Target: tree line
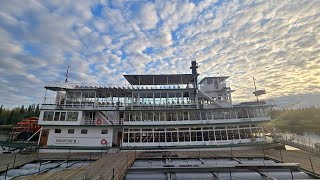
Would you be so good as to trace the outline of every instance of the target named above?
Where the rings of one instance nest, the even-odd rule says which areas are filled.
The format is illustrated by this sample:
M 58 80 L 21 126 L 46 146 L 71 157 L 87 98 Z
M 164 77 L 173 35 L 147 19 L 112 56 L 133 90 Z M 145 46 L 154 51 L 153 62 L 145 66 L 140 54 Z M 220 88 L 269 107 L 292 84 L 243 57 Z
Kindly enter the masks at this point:
M 33 104 L 26 107 L 23 105 L 20 107 L 18 107 L 11 109 L 6 108 L 2 105 L 1 104 L 0 111 L 0 125 L 13 125 L 22 120 L 29 117 L 38 117 L 40 113 L 40 109 L 39 104 Z
M 271 112 L 271 118 L 277 120 L 284 120 L 291 121 L 295 122 L 300 121 L 302 122 L 306 120 L 312 120 L 320 122 L 320 108 L 318 107 L 306 107 L 308 108 L 293 109 L 275 110 Z

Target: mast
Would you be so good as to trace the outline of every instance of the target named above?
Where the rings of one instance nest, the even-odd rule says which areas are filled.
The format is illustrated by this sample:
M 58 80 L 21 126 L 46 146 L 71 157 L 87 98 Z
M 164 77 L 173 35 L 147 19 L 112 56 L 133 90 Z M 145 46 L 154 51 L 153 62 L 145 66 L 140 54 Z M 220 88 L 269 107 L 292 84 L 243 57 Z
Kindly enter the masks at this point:
M 69 72 L 68 71 L 70 67 L 71 66 L 67 66 L 67 69 L 65 77 L 67 77 L 65 79 L 65 83 L 69 82 L 68 81 L 68 74 Z
M 259 102 L 257 93 L 255 92 L 257 92 L 256 83 L 255 81 L 257 80 L 253 77 L 253 81 L 255 90 L 254 92 L 256 93 L 254 93 L 256 97 L 257 101 L 258 102 Z

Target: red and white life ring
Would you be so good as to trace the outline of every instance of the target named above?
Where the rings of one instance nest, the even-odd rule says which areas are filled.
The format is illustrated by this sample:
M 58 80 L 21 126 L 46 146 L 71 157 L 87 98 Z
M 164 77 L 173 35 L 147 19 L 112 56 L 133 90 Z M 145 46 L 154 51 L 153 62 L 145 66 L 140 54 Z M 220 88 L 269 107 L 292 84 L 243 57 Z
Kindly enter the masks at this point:
M 96 122 L 97 125 L 101 125 L 102 124 L 102 120 L 101 119 L 97 119 Z
M 107 145 L 107 140 L 106 139 L 102 139 L 101 142 L 102 145 Z

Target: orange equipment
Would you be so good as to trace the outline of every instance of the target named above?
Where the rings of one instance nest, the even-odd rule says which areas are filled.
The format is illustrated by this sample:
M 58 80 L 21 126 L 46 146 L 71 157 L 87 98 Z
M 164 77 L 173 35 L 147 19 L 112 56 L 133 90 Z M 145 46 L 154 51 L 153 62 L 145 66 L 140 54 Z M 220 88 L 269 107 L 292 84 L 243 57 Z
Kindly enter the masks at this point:
M 38 118 L 36 117 L 29 117 L 19 122 L 12 128 L 11 137 L 12 140 L 27 140 L 42 127 L 38 125 Z

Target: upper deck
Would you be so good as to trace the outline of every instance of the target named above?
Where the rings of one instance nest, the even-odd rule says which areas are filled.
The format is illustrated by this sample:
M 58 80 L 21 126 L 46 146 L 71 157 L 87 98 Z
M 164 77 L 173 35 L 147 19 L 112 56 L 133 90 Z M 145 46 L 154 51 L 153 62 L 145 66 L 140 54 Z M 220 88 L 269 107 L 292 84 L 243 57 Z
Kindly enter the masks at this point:
M 97 110 L 102 110 L 123 109 L 127 110 L 144 109 L 199 109 L 222 108 L 228 108 L 232 107 L 232 103 L 231 94 L 233 91 L 227 84 L 226 80 L 229 76 L 207 77 L 198 82 L 197 63 L 193 60 L 190 69 L 192 69 L 192 74 L 171 74 L 139 75 L 123 75 L 128 84 L 115 84 L 107 85 L 59 82 L 51 82 L 45 85 L 45 89 L 57 92 L 56 97 L 51 98 L 45 97 L 43 105 L 43 108 L 52 109 L 56 108 L 61 109 Z

